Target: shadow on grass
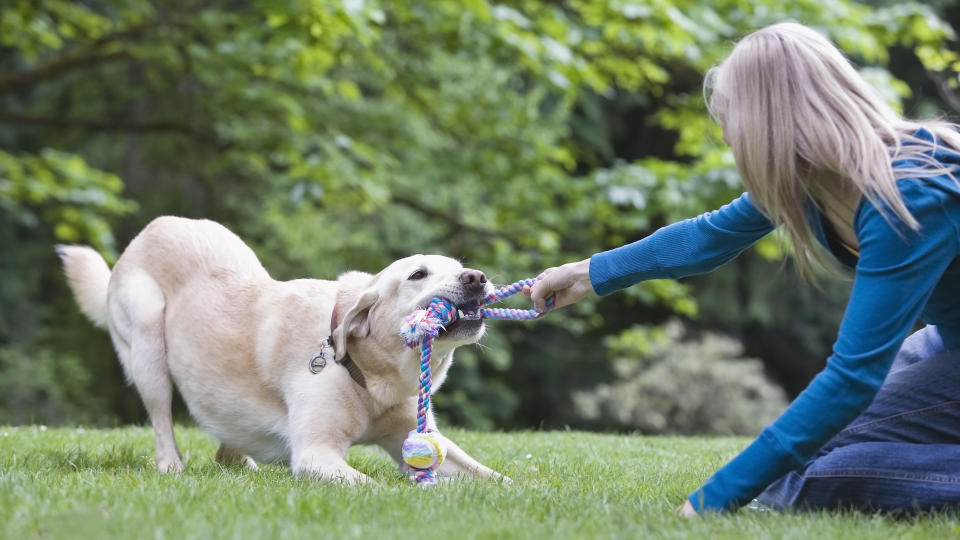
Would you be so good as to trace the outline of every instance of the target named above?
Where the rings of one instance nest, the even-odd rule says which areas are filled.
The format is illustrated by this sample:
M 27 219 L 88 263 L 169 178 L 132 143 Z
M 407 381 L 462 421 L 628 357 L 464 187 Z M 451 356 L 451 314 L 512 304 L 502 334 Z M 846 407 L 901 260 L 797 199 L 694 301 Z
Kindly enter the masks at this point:
M 157 475 L 152 447 L 146 447 L 138 442 L 132 442 L 92 448 L 74 444 L 57 448 L 36 448 L 29 451 L 0 456 L 0 470 L 65 474 L 72 473 L 125 471 L 139 475 Z M 264 480 L 279 481 L 290 481 L 295 485 L 308 485 L 316 483 L 319 479 L 308 476 L 295 477 L 286 462 L 258 463 L 260 471 L 251 471 L 240 464 L 223 465 L 213 461 L 213 453 L 185 451 L 184 456 L 185 474 L 190 476 L 207 477 L 223 474 L 246 476 L 250 475 Z M 395 463 L 380 449 L 362 446 L 351 451 L 347 458 L 348 463 L 357 470 L 367 475 L 377 484 L 384 486 L 401 486 L 410 483 L 408 478 L 399 472 Z
M 101 449 L 95 452 L 91 452 L 79 447 L 70 447 L 46 450 L 38 450 L 25 454 L 20 454 L 13 464 L 8 458 L 5 465 L 11 469 L 21 469 L 27 471 L 36 471 L 41 470 L 64 473 L 71 472 L 115 470 L 127 470 L 140 472 L 157 470 L 152 456 L 144 455 L 141 448 L 130 445 L 119 445 Z

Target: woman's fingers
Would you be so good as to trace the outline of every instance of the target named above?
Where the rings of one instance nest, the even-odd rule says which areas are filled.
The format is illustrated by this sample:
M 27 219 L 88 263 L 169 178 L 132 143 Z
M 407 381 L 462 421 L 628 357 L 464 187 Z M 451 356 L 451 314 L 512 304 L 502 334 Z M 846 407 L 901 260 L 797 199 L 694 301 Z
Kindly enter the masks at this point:
M 693 517 L 698 515 L 697 511 L 696 511 L 688 500 L 683 502 L 685 503 L 677 510 L 677 515 L 684 517 Z
M 589 279 L 589 259 L 567 264 L 557 267 L 548 268 L 541 273 L 532 287 L 524 287 L 524 294 L 533 301 L 535 307 L 541 311 L 547 311 L 547 299 L 553 298 L 552 308 L 558 308 L 574 303 L 588 294 L 592 288 Z
M 535 308 L 541 311 L 545 311 L 546 307 L 546 299 L 554 294 L 553 283 L 549 281 L 549 274 L 545 272 L 541 275 L 545 277 L 538 280 L 531 289 L 530 298 L 533 301 Z

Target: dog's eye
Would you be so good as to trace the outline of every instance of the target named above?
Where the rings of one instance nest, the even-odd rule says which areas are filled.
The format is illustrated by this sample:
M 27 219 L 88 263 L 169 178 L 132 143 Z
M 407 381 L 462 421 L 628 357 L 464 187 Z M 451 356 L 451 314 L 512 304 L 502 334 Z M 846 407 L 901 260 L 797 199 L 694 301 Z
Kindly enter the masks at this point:
M 426 270 L 420 269 L 412 273 L 408 278 L 408 280 L 420 280 L 426 278 L 428 274 Z

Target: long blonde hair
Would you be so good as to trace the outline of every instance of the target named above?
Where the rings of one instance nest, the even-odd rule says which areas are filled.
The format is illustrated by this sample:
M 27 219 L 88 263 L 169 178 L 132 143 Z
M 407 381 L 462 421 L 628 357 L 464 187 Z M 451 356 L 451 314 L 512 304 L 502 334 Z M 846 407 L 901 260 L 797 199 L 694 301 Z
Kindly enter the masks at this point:
M 940 121 L 908 121 L 896 114 L 874 91 L 839 50 L 820 33 L 797 23 L 778 23 L 746 35 L 725 60 L 707 73 L 704 89 L 710 114 L 718 121 L 733 152 L 743 183 L 759 208 L 775 225 L 782 225 L 793 246 L 801 273 L 812 278 L 813 261 L 825 262 L 808 222 L 808 203 L 822 205 L 815 195 L 856 191 L 883 212 L 888 221 L 896 218 L 915 231 L 920 226 L 905 206 L 895 182 L 901 178 L 947 174 L 954 178 L 951 170 L 931 157 L 938 143 L 960 150 L 958 125 Z M 913 135 L 923 126 L 936 135 L 933 143 Z M 892 162 L 911 158 L 917 167 L 893 169 Z

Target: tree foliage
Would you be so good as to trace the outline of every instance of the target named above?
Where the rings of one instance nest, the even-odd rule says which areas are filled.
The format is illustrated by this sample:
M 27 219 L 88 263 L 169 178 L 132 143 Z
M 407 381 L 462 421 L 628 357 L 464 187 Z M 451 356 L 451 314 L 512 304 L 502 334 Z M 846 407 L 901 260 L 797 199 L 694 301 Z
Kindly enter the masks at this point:
M 415 252 L 439 252 L 457 257 L 503 283 L 636 239 L 665 223 L 723 204 L 741 189 L 733 160 L 704 109 L 699 85 L 704 71 L 728 53 L 735 38 L 763 25 L 790 18 L 822 29 L 859 63 L 893 103 L 909 97 L 912 86 L 899 79 L 891 58 L 955 90 L 959 64 L 952 27 L 923 5 L 720 0 L 628 1 L 570 0 L 564 2 L 249 0 L 236 2 L 141 0 L 13 0 L 0 7 L 0 216 L 4 305 L 0 309 L 0 348 L 18 351 L 7 357 L 108 354 L 103 337 L 81 335 L 48 245 L 56 241 L 91 243 L 111 257 L 148 221 L 161 213 L 208 217 L 223 222 L 247 240 L 278 279 L 306 276 L 330 278 L 347 269 L 377 270 L 395 258 Z M 704 314 L 694 294 L 699 282 L 644 283 L 605 303 L 585 302 L 531 326 L 497 325 L 482 349 L 462 353 L 450 384 L 447 413 L 459 422 L 485 426 L 576 421 L 569 392 L 612 377 L 602 339 L 638 322 L 657 323 L 670 314 L 742 321 L 737 307 L 718 307 Z M 129 393 L 113 392 L 96 417 L 136 417 Z M 120 381 L 118 368 L 99 358 L 89 369 L 110 370 L 111 376 L 85 383 L 90 389 Z M 539 419 L 516 414 L 547 394 L 557 413 L 541 412 Z M 570 374 L 547 389 L 529 387 L 558 366 Z M 760 246 L 761 258 L 778 259 L 782 252 L 772 238 Z M 559 351 L 547 343 L 571 343 Z

